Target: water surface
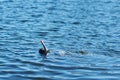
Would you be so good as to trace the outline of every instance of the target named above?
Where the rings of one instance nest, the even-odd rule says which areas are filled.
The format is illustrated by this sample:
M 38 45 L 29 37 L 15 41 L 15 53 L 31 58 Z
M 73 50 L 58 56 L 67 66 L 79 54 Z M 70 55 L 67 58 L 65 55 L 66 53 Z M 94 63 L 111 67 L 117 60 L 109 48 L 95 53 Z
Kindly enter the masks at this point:
M 16 80 L 14 79 L 23 80 L 80 80 L 119 80 L 120 70 L 120 30 L 120 0 L 0 0 L 0 58 L 0 79 L 3 80 Z M 40 40 L 44 40 L 47 46 L 51 51 L 51 53 L 47 55 L 47 58 L 41 57 L 38 52 L 39 48 L 42 47 L 39 43 Z

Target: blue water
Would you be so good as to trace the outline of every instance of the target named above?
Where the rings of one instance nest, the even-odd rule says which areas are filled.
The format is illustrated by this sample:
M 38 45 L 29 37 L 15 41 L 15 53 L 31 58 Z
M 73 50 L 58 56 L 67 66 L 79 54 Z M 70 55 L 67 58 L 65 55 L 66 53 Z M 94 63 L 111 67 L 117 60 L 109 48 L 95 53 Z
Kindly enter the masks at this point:
M 119 80 L 120 72 L 120 0 L 0 0 L 0 80 L 13 80 L 17 79 L 18 80 Z M 38 51 L 41 46 L 39 41 L 44 39 L 45 44 L 51 51 L 45 59 L 39 55 Z

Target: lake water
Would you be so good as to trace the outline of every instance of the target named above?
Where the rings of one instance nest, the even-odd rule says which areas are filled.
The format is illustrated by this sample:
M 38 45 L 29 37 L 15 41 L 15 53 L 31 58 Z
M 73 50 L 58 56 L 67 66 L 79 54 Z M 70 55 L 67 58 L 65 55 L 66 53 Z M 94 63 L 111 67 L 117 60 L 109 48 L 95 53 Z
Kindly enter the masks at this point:
M 119 80 L 120 72 L 120 0 L 0 0 L 0 80 L 16 80 L 14 79 L 21 80 Z M 44 40 L 45 44 L 51 51 L 46 58 L 42 57 L 38 52 L 41 47 L 40 40 Z

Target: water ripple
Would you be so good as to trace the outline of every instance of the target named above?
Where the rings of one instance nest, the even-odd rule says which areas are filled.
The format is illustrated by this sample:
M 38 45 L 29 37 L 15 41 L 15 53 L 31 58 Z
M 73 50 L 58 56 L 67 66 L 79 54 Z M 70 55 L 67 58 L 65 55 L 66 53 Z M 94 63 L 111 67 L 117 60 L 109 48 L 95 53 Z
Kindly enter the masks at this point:
M 49 80 L 89 80 L 98 80 L 105 79 L 119 80 L 120 71 L 120 67 L 119 63 L 120 61 L 119 56 L 120 50 L 120 43 L 119 36 L 120 38 L 119 15 L 119 5 L 120 1 L 114 0 L 100 0 L 102 1 L 94 0 L 81 0 L 77 1 L 73 0 L 59 0 L 55 1 L 51 0 L 28 0 L 30 1 L 0 0 L 0 15 L 2 15 L 0 18 L 0 76 L 0 80 L 11 80 L 15 79 L 26 80 L 38 80 L 42 79 Z M 42 47 L 39 42 L 40 40 L 44 40 L 46 45 L 51 51 L 46 57 L 39 55 L 38 50 Z

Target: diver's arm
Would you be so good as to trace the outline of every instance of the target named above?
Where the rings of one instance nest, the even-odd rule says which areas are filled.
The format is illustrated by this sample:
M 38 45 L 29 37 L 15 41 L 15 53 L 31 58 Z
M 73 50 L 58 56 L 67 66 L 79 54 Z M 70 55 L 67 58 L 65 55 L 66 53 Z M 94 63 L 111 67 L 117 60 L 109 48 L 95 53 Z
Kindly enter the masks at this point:
M 47 51 L 47 49 L 43 41 L 42 40 L 40 41 L 43 46 L 44 50 Z

